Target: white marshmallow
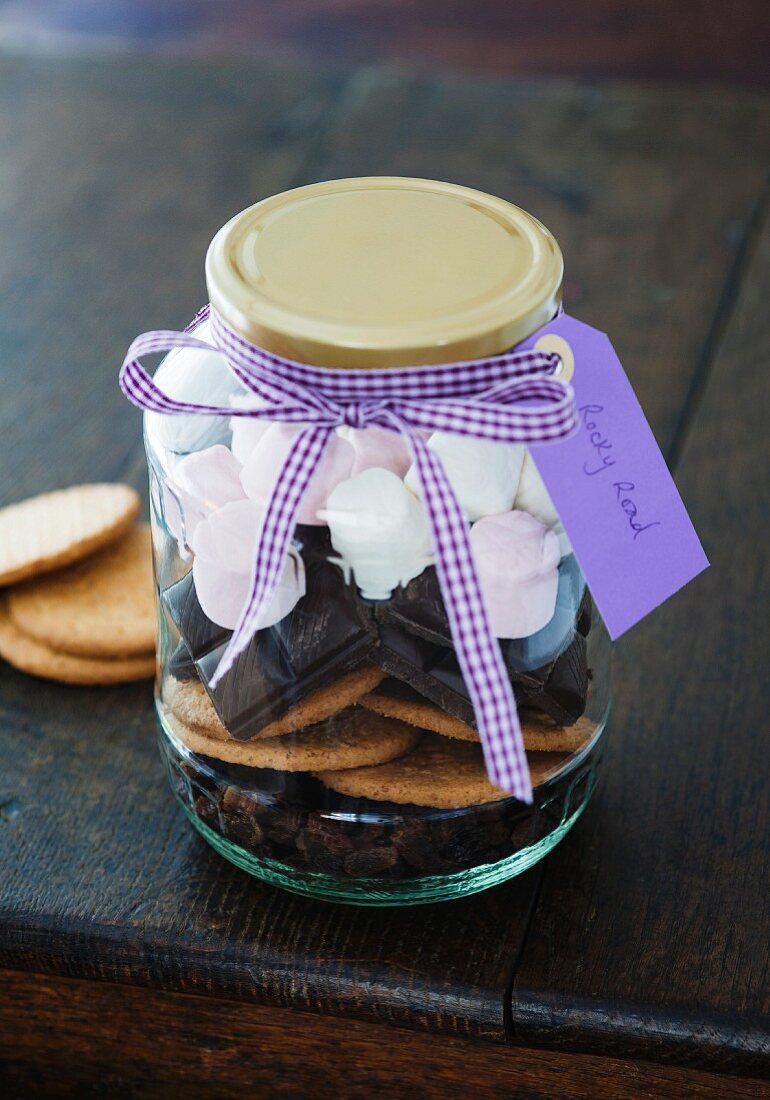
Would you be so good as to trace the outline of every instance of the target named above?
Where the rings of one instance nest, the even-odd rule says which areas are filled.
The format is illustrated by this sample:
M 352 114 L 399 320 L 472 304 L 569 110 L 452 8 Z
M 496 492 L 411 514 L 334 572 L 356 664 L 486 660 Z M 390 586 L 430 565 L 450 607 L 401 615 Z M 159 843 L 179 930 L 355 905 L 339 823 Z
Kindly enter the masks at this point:
M 241 482 L 247 496 L 266 508 L 293 439 L 304 425 L 273 423 L 263 435 L 244 466 L 241 476 Z M 333 433 L 320 465 L 312 480 L 298 513 L 297 523 L 311 525 L 324 525 L 317 513 L 326 505 L 330 493 L 339 482 L 349 477 L 353 466 L 354 454 L 351 444 Z
M 271 421 L 245 417 L 230 417 L 231 437 L 231 451 L 242 465 L 246 463 L 267 430 L 271 425 Z M 239 394 L 230 398 L 230 405 L 236 408 L 261 408 L 264 404 L 258 395 L 253 394 Z
M 541 476 L 529 451 L 527 451 L 522 468 L 514 508 L 528 512 L 554 531 L 559 540 L 561 557 L 565 558 L 573 552 L 571 543 Z
M 207 617 L 220 626 L 231 629 L 236 626 L 249 594 L 251 575 L 264 514 L 262 508 L 249 499 L 228 503 L 197 525 L 193 541 L 194 558 L 193 577 L 199 602 Z M 258 621 L 258 630 L 273 625 L 289 614 L 306 590 L 304 564 L 299 554 L 292 548 L 288 553 L 284 569 L 272 600 Z
M 421 504 L 394 473 L 385 469 L 373 467 L 339 484 L 330 495 L 322 517 L 329 525 L 332 545 L 352 571 L 363 596 L 369 599 L 388 599 L 393 589 L 419 575 L 432 560 L 427 522 Z
M 172 398 L 199 404 L 229 405 L 231 396 L 244 393 L 244 389 L 229 369 L 221 352 L 192 348 L 182 348 L 170 352 L 156 373 L 155 380 L 159 387 Z M 210 417 L 199 415 L 170 415 L 147 412 L 146 417 L 147 429 L 151 439 L 164 448 L 180 453 L 196 451 L 217 443 L 227 442 L 229 431 L 228 419 L 224 417 Z M 207 342 L 212 341 L 208 318 L 193 331 L 193 335 Z
M 527 450 L 522 467 L 515 502 L 515 508 L 528 512 L 542 523 L 549 527 L 554 527 L 560 523 L 560 519 L 549 494 L 529 451 Z
M 532 516 L 522 511 L 513 511 L 500 515 L 483 518 L 472 526 L 470 539 L 479 576 L 494 634 L 500 638 L 524 638 L 540 630 L 551 620 L 554 613 L 558 584 L 559 546 L 557 536 Z
M 561 522 L 558 522 L 552 529 L 558 538 L 561 558 L 564 559 L 573 553 L 573 548 L 570 540 Z
M 511 509 L 515 498 L 525 451 L 522 445 L 491 442 L 437 431 L 430 437 L 428 444 L 440 458 L 460 503 L 468 518 L 473 521 L 488 515 L 497 515 Z M 420 496 L 422 491 L 414 464 L 409 470 L 405 480 L 407 486 Z

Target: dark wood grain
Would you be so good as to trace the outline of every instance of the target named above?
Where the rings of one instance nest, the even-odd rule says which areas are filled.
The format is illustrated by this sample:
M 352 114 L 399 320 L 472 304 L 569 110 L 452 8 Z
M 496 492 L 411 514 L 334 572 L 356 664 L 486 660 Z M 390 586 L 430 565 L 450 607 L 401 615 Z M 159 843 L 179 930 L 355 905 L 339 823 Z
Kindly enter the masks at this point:
M 545 73 L 567 76 L 729 81 L 744 84 L 769 84 L 767 12 L 762 0 L 690 0 L 686 3 L 650 0 L 618 5 L 617 0 L 526 0 L 417 0 L 228 0 L 227 5 L 211 0 L 123 0 L 118 4 L 106 4 L 101 0 L 39 0 L 34 4 L 12 4 L 0 12 L 0 45 L 70 52 L 101 48 L 141 50 L 170 55 L 271 57 L 276 51 L 325 64 L 331 59 L 347 64 L 385 62 L 506 74 Z
M 204 1100 L 244 1096 L 362 1100 L 386 1096 L 401 1100 L 471 1097 L 475 1100 L 634 1100 L 642 1095 L 649 1100 L 732 1100 L 767 1096 L 762 1081 L 661 1067 L 646 1062 L 525 1050 L 446 1036 L 438 1043 L 430 1036 L 402 1031 L 389 1033 L 373 1024 L 313 1017 L 282 1008 L 253 1006 L 101 983 L 0 972 L 0 1078 L 6 1098 L 108 1096 L 162 1100 L 179 1095 Z
M 303 164 L 312 162 L 320 121 L 336 100 L 339 82 L 332 77 L 236 66 L 210 72 L 203 82 L 195 66 L 109 61 L 75 65 L 18 58 L 0 61 L 0 132 L 4 177 L 0 197 L 0 290 L 3 349 L 2 371 L 8 388 L 0 405 L 0 432 L 6 456 L 0 495 L 3 501 L 98 476 L 115 478 L 138 453 L 140 414 L 129 412 L 115 382 L 115 367 L 124 345 L 142 328 L 186 322 L 205 298 L 202 258 L 213 231 L 246 202 L 304 180 Z
M 766 413 L 770 405 L 768 298 L 770 291 L 770 225 L 763 210 L 764 223 L 745 265 L 741 292 L 684 440 L 678 480 L 713 563 L 710 570 L 628 639 L 620 648 L 616 718 L 610 750 L 609 775 L 587 826 L 579 861 L 560 851 L 551 861 L 513 992 L 513 1023 L 520 1040 L 655 1056 L 770 1075 L 770 824 L 768 733 L 770 729 L 770 680 L 766 672 L 765 618 L 770 599 L 766 551 L 768 504 Z
M 86 478 L 126 477 L 144 483 L 137 414 L 118 396 L 114 373 L 127 342 L 138 329 L 183 323 L 203 298 L 202 257 L 210 233 L 232 213 L 262 195 L 317 178 L 373 171 L 438 176 L 493 190 L 533 210 L 558 233 L 568 262 L 567 298 L 575 313 L 611 331 L 663 444 L 674 445 L 715 341 L 714 319 L 726 287 L 742 288 L 738 267 L 769 158 L 769 100 L 744 93 L 654 92 L 619 85 L 598 89 L 564 82 L 408 79 L 374 71 L 347 77 L 260 67 L 203 67 L 118 60 L 72 63 L 0 61 L 0 155 L 10 182 L 0 193 L 0 326 L 6 399 L 0 406 L 0 430 L 9 460 L 1 468 L 0 501 Z M 193 834 L 168 795 L 154 746 L 148 687 L 87 691 L 34 682 L 5 666 L 0 669 L 0 958 L 8 968 L 90 980 L 95 997 L 104 981 L 251 1002 L 499 1041 L 512 1037 L 508 991 L 525 938 L 543 869 L 472 900 L 400 912 L 347 909 L 306 901 L 266 888 L 223 862 Z M 577 952 L 585 932 L 603 842 L 618 844 L 628 822 L 618 794 L 593 806 L 549 868 L 531 943 L 562 937 Z M 651 739 L 678 683 L 640 658 L 625 665 L 620 724 L 629 722 L 634 699 L 658 699 L 635 712 L 624 738 Z M 680 824 L 684 804 L 666 812 L 652 783 L 687 758 L 673 737 L 648 774 L 621 749 L 611 754 L 605 790 L 631 786 L 647 794 L 660 822 Z M 680 1005 L 724 1012 L 740 1031 L 757 1006 L 737 994 L 741 984 L 759 988 L 761 963 L 741 946 L 723 999 Z M 685 879 L 680 939 L 703 931 L 690 917 L 698 898 L 757 887 L 753 869 L 743 880 L 717 861 L 713 878 Z M 522 1042 L 556 1040 L 564 1031 L 557 1013 L 548 1025 L 549 988 L 533 984 L 529 1026 L 523 1015 L 527 986 L 518 984 L 513 1023 Z M 708 823 L 712 810 L 712 784 L 699 773 L 685 788 L 687 812 Z M 714 760 L 725 741 L 701 709 L 699 732 Z M 605 878 L 604 906 L 624 908 L 622 879 Z M 574 972 L 574 997 L 590 998 L 593 979 L 582 982 L 578 962 Z M 663 624 L 633 644 L 669 645 Z M 670 869 L 690 854 L 670 835 Z M 633 1026 L 633 1015 L 619 1003 L 616 1033 Z M 742 857 L 753 861 L 760 838 L 748 835 Z M 645 836 L 645 868 L 661 846 Z M 636 1058 L 658 1056 L 649 1034 Z M 654 943 L 649 958 L 669 959 L 666 943 Z M 711 481 L 711 508 L 723 501 L 718 481 Z M 703 645 L 717 646 L 717 635 L 702 625 Z M 696 697 L 700 677 L 691 672 L 685 689 Z M 621 956 L 625 945 L 617 939 L 603 946 Z M 671 1056 L 709 1059 L 687 1049 Z M 568 883 L 561 907 L 558 881 Z M 689 986 L 692 997 L 713 990 Z

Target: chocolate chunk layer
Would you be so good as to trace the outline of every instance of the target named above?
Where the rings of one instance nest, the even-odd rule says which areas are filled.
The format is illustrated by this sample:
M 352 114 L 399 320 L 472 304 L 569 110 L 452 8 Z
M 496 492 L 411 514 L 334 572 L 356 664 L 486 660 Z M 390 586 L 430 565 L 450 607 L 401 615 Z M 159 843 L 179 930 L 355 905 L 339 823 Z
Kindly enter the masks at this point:
M 299 703 L 319 687 L 369 660 L 377 646 L 377 636 L 370 614 L 344 580 L 338 567 L 316 558 L 306 562 L 307 592 L 289 615 L 273 626 L 259 631 L 214 690 L 209 685 L 232 633 L 211 622 L 201 610 L 190 573 L 163 593 L 163 601 L 179 631 L 197 671 L 221 719 L 233 737 L 244 740 L 254 737 L 263 727 Z
M 360 599 L 353 585 L 346 584 L 340 568 L 324 559 L 328 550 L 323 531 L 305 527 L 303 550 L 306 563 L 307 593 L 286 618 L 274 626 L 258 632 L 215 690 L 209 684 L 232 633 L 209 621 L 197 600 L 191 573 L 164 592 L 163 601 L 183 639 L 172 658 L 173 674 L 178 679 L 200 676 L 223 723 L 234 737 L 245 741 L 324 685 L 372 660 L 388 674 L 405 683 L 451 715 L 475 727 L 473 708 L 454 650 L 435 570 L 432 566 L 385 602 L 371 604 Z M 548 625 L 531 638 L 501 641 L 501 649 L 518 701 L 540 708 L 562 726 L 574 723 L 584 712 L 588 682 L 585 634 L 590 624 L 590 598 L 573 557 L 562 562 L 555 614 Z
M 544 628 L 526 638 L 504 640 L 507 662 L 512 671 L 538 670 L 551 662 L 569 645 L 576 622 L 580 633 L 587 633 L 590 623 L 590 602 L 580 568 L 572 554 L 559 564 L 559 579 L 554 614 Z M 382 624 L 399 627 L 408 632 L 435 644 L 449 648 L 453 645 L 447 616 L 435 568 L 431 566 L 404 587 L 396 591 L 390 600 L 372 605 L 375 618 Z
M 388 674 L 404 682 L 451 715 L 475 727 L 475 718 L 466 686 L 451 641 L 449 626 L 435 570 L 432 566 L 393 596 L 392 600 L 372 605 L 379 627 L 381 647 L 376 659 Z M 501 650 L 518 702 L 540 707 L 560 725 L 572 725 L 584 713 L 588 683 L 585 632 L 590 625 L 590 598 L 575 560 L 571 557 L 562 562 L 555 614 L 543 630 L 525 639 L 501 640 Z

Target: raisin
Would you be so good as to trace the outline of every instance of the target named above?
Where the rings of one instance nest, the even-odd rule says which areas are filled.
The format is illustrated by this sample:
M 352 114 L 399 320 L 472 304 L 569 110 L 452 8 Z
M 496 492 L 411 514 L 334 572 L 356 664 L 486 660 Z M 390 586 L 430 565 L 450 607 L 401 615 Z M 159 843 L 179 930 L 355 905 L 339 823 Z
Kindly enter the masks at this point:
M 352 877 L 373 877 L 393 869 L 398 861 L 398 854 L 393 847 L 370 847 L 351 852 L 344 858 L 344 872 Z

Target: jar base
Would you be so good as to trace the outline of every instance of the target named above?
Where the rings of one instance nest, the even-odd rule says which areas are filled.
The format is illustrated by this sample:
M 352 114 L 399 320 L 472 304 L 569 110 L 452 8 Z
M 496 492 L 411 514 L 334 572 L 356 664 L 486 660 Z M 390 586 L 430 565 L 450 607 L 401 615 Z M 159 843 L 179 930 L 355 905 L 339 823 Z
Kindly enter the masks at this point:
M 566 836 L 586 807 L 596 786 L 597 770 L 592 767 L 584 780 L 581 801 L 551 832 L 534 843 L 495 863 L 480 865 L 454 873 L 415 877 L 400 881 L 391 881 L 380 878 L 362 878 L 342 883 L 338 877 L 318 872 L 304 871 L 266 857 L 258 857 L 225 838 L 207 825 L 179 798 L 180 804 L 197 831 L 218 853 L 240 869 L 267 883 L 300 895 L 342 904 L 377 907 L 420 905 L 452 900 L 486 890 L 521 874 L 540 861 Z

